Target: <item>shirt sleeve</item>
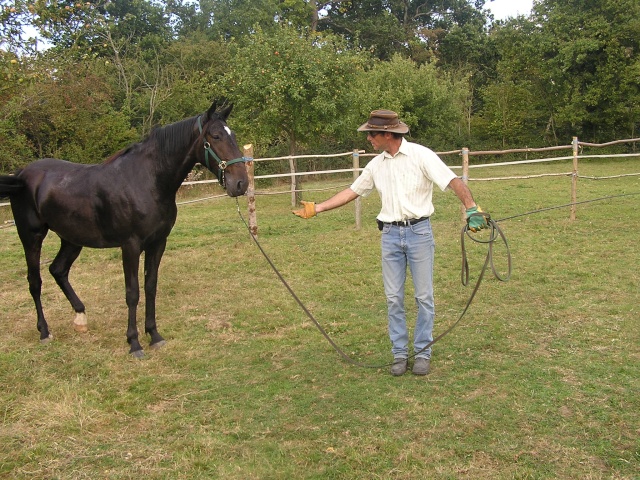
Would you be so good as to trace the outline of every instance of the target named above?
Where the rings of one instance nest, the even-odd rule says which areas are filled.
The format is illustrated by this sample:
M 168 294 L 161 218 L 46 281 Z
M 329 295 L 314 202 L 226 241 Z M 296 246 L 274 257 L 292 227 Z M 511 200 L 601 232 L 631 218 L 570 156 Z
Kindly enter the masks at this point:
M 370 166 L 372 162 L 370 162 L 365 168 L 357 179 L 353 183 L 350 188 L 358 195 L 364 197 L 368 196 L 373 190 L 375 188 L 375 184 L 373 179 L 373 175 Z
M 423 147 L 427 152 L 420 157 L 423 159 L 422 168 L 425 175 L 443 191 L 447 188 L 450 182 L 457 176 L 440 158 L 436 153 L 425 147 Z

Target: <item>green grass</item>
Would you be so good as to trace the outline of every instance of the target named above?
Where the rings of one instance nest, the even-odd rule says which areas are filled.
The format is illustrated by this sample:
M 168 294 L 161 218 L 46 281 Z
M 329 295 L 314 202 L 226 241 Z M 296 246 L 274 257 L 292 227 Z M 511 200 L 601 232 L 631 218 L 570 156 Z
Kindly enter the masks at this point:
M 457 328 L 434 347 L 431 375 L 391 377 L 385 369 L 361 369 L 345 364 L 300 310 L 250 239 L 236 211 L 235 200 L 227 198 L 182 206 L 161 267 L 158 301 L 158 326 L 168 345 L 138 361 L 127 355 L 124 288 L 119 250 L 84 250 L 70 278 L 87 307 L 91 332 L 81 336 L 72 330 L 72 310 L 44 267 L 43 304 L 55 341 L 40 346 L 32 301 L 27 289 L 23 256 L 15 228 L 0 229 L 0 389 L 0 478 L 303 479 L 412 479 L 416 478 L 467 479 L 637 479 L 640 475 L 640 364 L 638 198 L 634 196 L 578 206 L 577 221 L 569 221 L 569 209 L 554 210 L 502 222 L 515 262 L 511 280 L 506 284 L 487 277 L 470 311 Z M 352 205 L 304 221 L 290 214 L 290 195 L 257 197 L 259 241 L 295 291 L 341 347 L 360 362 L 377 365 L 391 360 L 379 260 L 379 235 L 374 221 L 380 203 L 376 194 L 363 200 L 363 228 L 355 231 Z M 437 192 L 434 223 L 437 246 L 436 279 L 436 334 L 445 330 L 459 315 L 471 290 L 460 285 L 459 204 L 452 192 Z M 477 201 L 497 219 L 570 201 L 570 178 L 549 178 L 470 183 Z M 578 200 L 640 191 L 639 177 L 598 181 L 580 180 Z M 472 178 L 571 170 L 567 163 L 472 170 Z M 638 172 L 638 160 L 608 161 L 585 161 L 580 174 L 603 175 Z M 472 245 L 469 252 L 473 283 L 484 260 L 484 248 Z M 47 237 L 42 258 L 54 258 L 58 243 L 55 235 Z M 323 200 L 332 192 L 305 193 L 306 200 Z M 497 248 L 498 267 L 505 268 L 503 250 Z M 411 326 L 416 312 L 409 308 Z

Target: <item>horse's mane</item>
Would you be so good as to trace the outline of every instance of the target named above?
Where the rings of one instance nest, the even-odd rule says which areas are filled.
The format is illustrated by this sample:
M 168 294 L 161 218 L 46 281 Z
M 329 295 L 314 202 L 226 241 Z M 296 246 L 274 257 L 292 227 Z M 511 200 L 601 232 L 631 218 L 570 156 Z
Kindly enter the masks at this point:
M 161 152 L 170 152 L 179 149 L 184 148 L 184 142 L 185 138 L 190 138 L 193 125 L 197 118 L 197 115 L 174 123 L 163 126 L 154 126 L 149 134 L 141 141 L 130 145 L 115 153 L 104 161 L 105 164 L 110 163 L 134 149 L 143 145 L 149 142 L 156 142 L 162 147 Z M 218 119 L 222 120 L 217 112 L 213 115 Z
M 171 152 L 177 149 L 183 149 L 185 145 L 184 146 L 185 139 L 190 139 L 192 134 L 192 130 L 197 117 L 192 117 L 164 126 L 158 127 L 154 127 L 148 136 L 143 142 L 154 141 L 161 145 L 163 152 Z
M 189 135 L 195 117 L 164 126 L 154 126 L 149 134 L 139 142 L 134 143 L 118 151 L 106 159 L 103 163 L 108 164 L 112 162 L 133 150 L 151 141 L 156 141 L 163 145 L 163 149 L 172 149 L 173 146 L 183 146 L 177 143 L 177 139 L 184 139 L 185 135 Z
M 130 151 L 133 147 L 135 145 L 131 145 L 129 146 L 124 148 L 118 151 L 112 155 L 103 162 L 104 164 L 108 164 L 116 160 L 116 159 Z

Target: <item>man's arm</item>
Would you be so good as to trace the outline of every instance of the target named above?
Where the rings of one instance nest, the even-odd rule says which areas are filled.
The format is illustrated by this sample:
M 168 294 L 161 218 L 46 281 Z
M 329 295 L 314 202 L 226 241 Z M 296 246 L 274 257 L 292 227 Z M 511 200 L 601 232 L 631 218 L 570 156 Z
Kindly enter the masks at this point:
M 310 218 L 323 211 L 331 210 L 342 206 L 357 198 L 358 196 L 351 188 L 347 188 L 327 200 L 316 205 L 314 202 L 308 202 L 302 201 L 301 203 L 303 208 L 298 210 L 293 211 L 294 214 L 302 218 Z
M 471 192 L 467 185 L 463 182 L 460 178 L 456 177 L 448 185 L 454 192 L 463 204 L 466 209 L 472 208 L 476 205 Z
M 316 204 L 315 208 L 317 213 L 334 209 L 342 206 L 356 199 L 358 196 L 351 188 L 347 188 L 330 198 L 323 202 Z
M 487 218 L 491 218 L 486 214 L 482 210 L 475 202 L 471 192 L 467 185 L 460 179 L 456 177 L 449 184 L 449 186 L 454 192 L 463 204 L 466 210 L 467 220 L 469 229 L 473 232 L 480 230 L 488 226 Z

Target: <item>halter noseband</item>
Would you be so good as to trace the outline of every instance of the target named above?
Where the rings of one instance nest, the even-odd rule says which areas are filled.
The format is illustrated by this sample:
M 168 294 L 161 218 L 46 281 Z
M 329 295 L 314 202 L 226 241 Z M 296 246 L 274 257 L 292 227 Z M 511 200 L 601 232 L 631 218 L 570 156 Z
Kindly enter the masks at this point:
M 230 165 L 241 162 L 247 162 L 247 157 L 239 157 L 228 161 L 224 161 L 214 152 L 206 138 L 203 135 L 204 142 L 203 144 L 205 152 L 205 164 L 208 169 L 212 171 L 209 160 L 209 154 L 216 160 L 218 168 L 217 177 L 221 186 L 225 186 L 224 170 Z M 200 134 L 204 133 L 200 115 L 197 119 Z

